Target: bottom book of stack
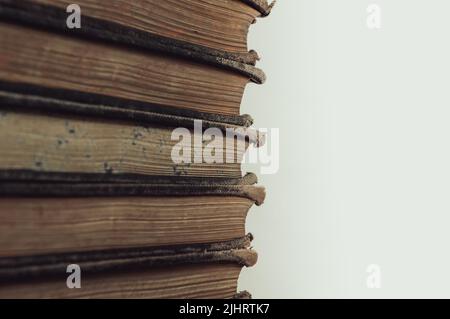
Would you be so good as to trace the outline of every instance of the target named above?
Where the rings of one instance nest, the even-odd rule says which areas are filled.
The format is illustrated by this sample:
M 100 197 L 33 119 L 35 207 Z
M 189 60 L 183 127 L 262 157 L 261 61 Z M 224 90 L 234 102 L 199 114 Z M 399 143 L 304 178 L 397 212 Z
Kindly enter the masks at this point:
M 175 181 L 158 178 L 149 179 L 144 183 L 96 182 L 66 182 L 67 176 L 52 177 L 50 181 L 45 181 L 45 176 L 36 182 L 25 172 L 2 172 L 3 181 L 0 186 L 0 298 L 250 298 L 247 292 L 237 293 L 237 283 L 242 267 L 250 267 L 256 263 L 257 254 L 251 247 L 252 235 L 246 234 L 245 223 L 247 212 L 254 203 L 259 204 L 264 200 L 265 193 L 263 188 L 255 186 L 256 177 L 250 174 L 241 179 L 201 179 L 179 178 Z

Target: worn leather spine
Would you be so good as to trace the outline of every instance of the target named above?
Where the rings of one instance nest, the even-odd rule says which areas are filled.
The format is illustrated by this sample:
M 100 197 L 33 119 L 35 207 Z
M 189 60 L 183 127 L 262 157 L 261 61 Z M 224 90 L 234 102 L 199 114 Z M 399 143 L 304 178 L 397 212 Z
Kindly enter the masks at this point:
M 117 118 L 139 122 L 154 122 L 154 120 L 163 120 L 163 116 L 168 118 L 169 124 L 185 118 L 189 121 L 193 119 L 198 119 L 213 123 L 218 126 L 221 122 L 233 126 L 241 126 L 248 127 L 253 124 L 253 118 L 249 115 L 223 115 L 192 110 L 145 102 L 103 95 L 63 89 L 50 88 L 36 85 L 21 83 L 4 81 L 0 80 L 0 106 L 10 106 L 19 111 L 22 108 L 33 110 L 38 110 L 86 115 Z
M 262 17 L 268 16 L 270 13 L 276 1 L 273 1 L 270 5 L 267 0 L 239 0 L 241 1 L 252 7 L 256 10 L 260 12 Z
M 0 196 L 15 197 L 69 197 L 128 196 L 203 196 L 207 195 L 224 196 L 235 196 L 247 198 L 254 201 L 256 205 L 262 205 L 266 196 L 264 187 L 255 186 L 256 178 L 254 174 L 247 174 L 243 179 L 189 178 L 185 177 L 175 178 L 123 175 L 88 174 L 78 173 L 44 173 L 33 171 L 0 170 Z
M 234 263 L 240 266 L 251 267 L 257 263 L 257 253 L 249 247 L 254 237 L 250 234 L 242 238 L 220 243 L 143 248 L 77 253 L 0 258 L 0 282 L 15 282 L 21 280 L 27 280 L 67 276 L 66 271 L 68 264 L 77 264 L 83 269 L 83 273 L 88 275 L 105 272 L 130 271 L 160 267 L 167 267 L 188 264 L 215 263 Z
M 265 134 L 249 127 L 254 122 L 250 115 L 234 116 L 222 116 L 201 112 L 187 111 L 179 111 L 168 107 L 151 105 L 147 103 L 118 99 L 110 97 L 65 90 L 56 90 L 24 85 L 2 82 L 0 80 L 0 110 L 11 111 L 42 112 L 46 114 L 64 114 L 86 116 L 102 119 L 106 118 L 144 125 L 150 124 L 163 125 L 174 128 L 179 127 L 194 128 L 195 120 L 202 120 L 202 129 L 217 128 L 225 132 L 228 128 L 232 130 L 238 135 L 259 147 L 265 144 Z M 65 99 L 60 95 L 67 93 Z M 53 93 L 55 97 L 50 97 Z
M 65 11 L 52 6 L 37 4 L 27 0 L 0 0 L 0 19 L 8 22 L 21 24 L 67 34 L 69 31 L 71 36 L 75 36 L 122 45 L 139 49 L 156 51 L 162 53 L 196 61 L 227 69 L 242 74 L 254 82 L 260 84 L 264 83 L 266 79 L 264 72 L 254 66 L 259 55 L 252 51 L 245 55 L 234 53 L 230 53 L 174 39 L 153 34 L 111 22 L 83 15 L 83 28 L 67 30 L 66 23 L 67 15 Z

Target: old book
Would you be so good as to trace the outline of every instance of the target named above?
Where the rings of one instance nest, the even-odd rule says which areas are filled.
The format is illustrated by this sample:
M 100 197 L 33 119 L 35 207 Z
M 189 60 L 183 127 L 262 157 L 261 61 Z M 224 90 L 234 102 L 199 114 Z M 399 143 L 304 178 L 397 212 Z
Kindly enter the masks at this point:
M 257 254 L 250 247 L 250 236 L 231 241 L 209 244 L 155 248 L 143 248 L 132 250 L 115 250 L 99 252 L 90 252 L 75 254 L 42 255 L 8 258 L 0 258 L 0 298 L 220 298 L 249 297 L 246 293 L 236 295 L 238 277 L 243 266 L 252 267 L 257 261 Z M 68 265 L 77 265 L 81 271 L 81 289 L 69 289 L 67 285 L 67 269 Z
M 0 187 L 0 257 L 22 256 L 33 254 L 49 254 L 131 248 L 219 242 L 245 236 L 245 222 L 248 211 L 255 202 L 258 206 L 264 201 L 265 193 L 264 188 L 255 186 L 256 178 L 252 173 L 241 179 L 234 180 L 230 179 L 160 178 L 147 179 L 146 183 L 137 183 L 140 180 L 87 183 L 88 176 L 79 175 L 41 176 L 41 182 L 31 181 L 35 176 L 26 173 L 18 174 L 13 178 L 11 172 L 2 172 L 0 176 L 2 180 Z
M 113 45 L 31 28 L 25 26 L 0 22 L 0 73 L 1 89 L 7 86 L 26 93 L 38 87 L 38 95 L 61 96 L 68 100 L 76 100 L 87 95 L 92 104 L 101 104 L 107 98 L 108 103 L 115 104 L 132 105 L 148 111 L 201 118 L 210 115 L 206 119 L 224 121 L 234 124 L 240 124 L 240 105 L 245 87 L 249 80 L 260 83 L 265 80 L 262 71 L 250 65 L 221 59 L 208 63 L 178 57 L 174 55 L 165 55 L 149 50 L 145 51 L 127 47 Z
M 201 1 L 193 0 L 162 1 L 158 0 L 81 0 L 76 2 L 82 12 L 81 28 L 75 31 L 81 35 L 106 39 L 134 46 L 148 47 L 152 41 L 159 48 L 171 46 L 170 50 L 191 50 L 218 57 L 254 64 L 257 58 L 257 53 L 247 50 L 247 36 L 250 25 L 255 22 L 257 17 L 268 15 L 272 7 L 266 0 L 230 0 L 226 1 L 208 0 Z M 73 2 L 65 0 L 36 0 L 28 1 L 0 0 L 0 14 L 5 18 L 9 17 L 30 24 L 43 26 L 66 32 L 64 23 L 69 15 L 66 10 Z
M 242 177 L 240 163 L 249 144 L 261 145 L 265 142 L 258 132 L 248 128 L 252 123 L 251 116 L 240 114 L 240 103 L 247 82 L 263 83 L 266 75 L 255 66 L 259 55 L 247 49 L 247 31 L 257 16 L 266 16 L 271 9 L 266 0 L 169 0 L 165 1 L 147 0 L 80 0 L 82 28 L 70 29 L 66 24 L 69 2 L 61 0 L 0 0 L 0 226 L 0 298 L 249 298 L 249 293 L 235 293 L 241 267 L 256 264 L 257 255 L 250 247 L 251 235 L 245 236 L 245 219 L 250 206 L 264 202 L 265 189 L 255 186 L 256 178 L 252 173 Z M 70 264 L 80 265 L 82 272 L 82 289 L 68 289 L 66 268 Z
M 152 125 L 148 124 L 137 125 L 118 120 L 108 121 L 96 118 L 50 115 L 11 111 L 4 109 L 0 115 L 0 170 L 19 171 L 27 170 L 43 173 L 67 173 L 176 176 L 204 176 L 237 178 L 241 177 L 241 162 L 247 148 L 255 136 L 252 132 L 248 135 L 233 131 L 231 135 L 219 130 L 209 136 L 201 127 L 203 123 L 199 123 L 198 129 L 190 129 L 184 128 L 182 134 L 174 133 L 175 126 L 169 127 L 156 124 Z

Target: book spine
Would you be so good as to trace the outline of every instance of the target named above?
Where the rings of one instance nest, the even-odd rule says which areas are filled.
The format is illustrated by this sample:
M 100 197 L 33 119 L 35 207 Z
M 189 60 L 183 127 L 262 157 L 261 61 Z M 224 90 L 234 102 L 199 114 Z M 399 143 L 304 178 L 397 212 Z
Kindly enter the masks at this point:
M 189 185 L 159 185 L 155 184 L 115 183 L 106 184 L 100 183 L 75 183 L 56 183 L 10 182 L 2 182 L 0 185 L 0 196 L 15 197 L 84 197 L 135 196 L 235 196 L 247 198 L 255 202 L 258 206 L 263 203 L 266 195 L 263 187 L 252 186 L 248 185 L 197 185 L 193 184 Z
M 227 242 L 186 246 L 176 246 L 161 248 L 147 248 L 116 251 L 64 254 L 0 258 L 0 283 L 22 280 L 31 280 L 35 278 L 49 278 L 61 276 L 66 276 L 67 264 L 78 264 L 85 274 L 93 274 L 105 272 L 125 271 L 133 271 L 158 267 L 166 267 L 190 264 L 213 263 L 234 263 L 240 266 L 251 267 L 257 263 L 257 253 L 249 248 L 253 236 L 250 234 L 242 238 Z
M 271 12 L 271 11 L 274 6 L 276 1 L 275 0 L 270 4 L 266 1 L 268 0 L 241 0 L 241 1 L 250 6 L 256 10 L 260 12 L 261 16 L 266 17 L 264 16 L 268 16 Z
M 228 128 L 239 133 L 240 129 L 245 128 L 244 132 L 248 137 L 250 142 L 259 146 L 263 146 L 265 136 L 256 130 L 248 127 L 254 123 L 250 115 L 235 116 L 226 116 L 186 110 L 179 110 L 169 107 L 152 105 L 131 101 L 125 101 L 111 97 L 103 97 L 92 94 L 64 90 L 65 92 L 57 92 L 53 89 L 42 88 L 42 91 L 52 91 L 38 95 L 26 93 L 13 92 L 22 89 L 26 91 L 27 85 L 21 84 L 9 84 L 0 81 L 0 109 L 8 111 L 44 112 L 48 114 L 65 114 L 87 116 L 97 118 L 106 118 L 130 122 L 138 124 L 152 124 L 165 125 L 171 127 L 180 127 L 193 128 L 196 120 L 202 120 L 202 129 L 217 128 L 225 132 Z M 89 99 L 89 103 L 76 101 L 76 95 L 83 95 L 84 99 Z M 66 93 L 66 100 L 57 97 L 64 93 Z M 5 86 L 13 91 L 3 90 Z M 54 93 L 55 97 L 50 96 Z
M 83 28 L 70 30 L 71 35 L 132 47 L 139 49 L 150 50 L 172 55 L 220 67 L 242 74 L 254 82 L 260 84 L 264 83 L 266 79 L 264 72 L 254 66 L 259 56 L 253 51 L 245 55 L 220 51 L 174 39 L 164 37 L 121 25 L 116 23 L 87 16 L 83 16 Z M 66 22 L 67 16 L 65 10 L 56 7 L 34 3 L 28 0 L 15 1 L 9 0 L 0 0 L 0 19 L 12 23 L 17 23 L 42 28 L 56 32 L 67 33 Z

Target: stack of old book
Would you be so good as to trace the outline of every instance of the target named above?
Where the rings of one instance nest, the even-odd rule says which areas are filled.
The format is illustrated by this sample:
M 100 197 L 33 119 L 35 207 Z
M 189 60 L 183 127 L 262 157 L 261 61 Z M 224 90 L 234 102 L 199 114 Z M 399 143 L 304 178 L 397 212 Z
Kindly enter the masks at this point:
M 242 175 L 240 164 L 246 148 L 263 143 L 259 133 L 248 128 L 253 123 L 249 115 L 240 115 L 240 103 L 247 82 L 263 83 L 265 74 L 255 67 L 257 53 L 247 50 L 247 31 L 256 18 L 269 14 L 271 6 L 264 0 L 78 0 L 76 6 L 65 0 L 0 0 L 0 298 L 79 298 L 216 298 L 249 297 L 248 293 L 237 293 L 237 281 L 242 267 L 255 265 L 257 256 L 251 247 L 252 236 L 245 233 L 246 215 L 251 206 L 263 202 L 265 193 L 253 174 Z

